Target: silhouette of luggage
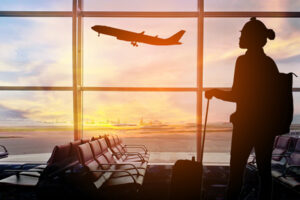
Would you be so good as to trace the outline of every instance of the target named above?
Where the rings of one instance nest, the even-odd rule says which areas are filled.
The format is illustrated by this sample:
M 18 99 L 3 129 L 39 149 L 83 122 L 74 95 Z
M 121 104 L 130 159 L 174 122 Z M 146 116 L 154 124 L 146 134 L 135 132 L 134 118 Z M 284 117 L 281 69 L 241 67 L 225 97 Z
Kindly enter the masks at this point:
M 195 162 L 195 157 L 192 157 L 192 160 L 177 160 L 172 170 L 171 186 L 170 195 L 170 200 L 200 200 L 202 195 L 201 194 L 202 185 L 203 165 L 202 166 L 204 146 L 206 130 L 207 119 L 209 106 L 209 98 L 207 104 L 205 120 L 202 143 L 199 162 Z
M 272 115 L 274 119 L 273 118 L 272 124 L 275 130 L 275 134 L 278 135 L 285 134 L 290 132 L 290 126 L 292 122 L 293 118 L 293 113 L 294 109 L 293 104 L 293 93 L 292 89 L 293 85 L 293 75 L 298 76 L 293 73 L 279 73 L 279 75 L 275 83 L 275 95 L 273 98 L 274 104 L 273 111 Z
M 171 187 L 170 196 L 170 200 L 185 200 L 183 199 L 190 200 L 199 200 L 201 196 L 201 192 L 202 172 L 202 164 L 198 162 L 196 162 L 194 156 L 192 160 L 177 160 L 172 170 Z

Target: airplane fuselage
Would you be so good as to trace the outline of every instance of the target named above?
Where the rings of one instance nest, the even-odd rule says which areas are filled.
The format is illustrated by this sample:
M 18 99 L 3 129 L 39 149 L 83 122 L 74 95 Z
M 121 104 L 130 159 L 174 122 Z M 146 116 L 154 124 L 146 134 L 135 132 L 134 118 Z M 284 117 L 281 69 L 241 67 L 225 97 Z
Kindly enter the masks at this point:
M 157 36 L 153 36 L 145 35 L 144 32 L 140 33 L 133 32 L 116 28 L 105 26 L 100 25 L 97 25 L 92 27 L 92 29 L 100 34 L 104 34 L 108 35 L 113 36 L 120 40 L 129 41 L 135 46 L 137 42 L 150 44 L 155 45 L 177 45 L 181 44 L 180 42 L 169 39 L 171 38 L 164 39 L 160 38 Z

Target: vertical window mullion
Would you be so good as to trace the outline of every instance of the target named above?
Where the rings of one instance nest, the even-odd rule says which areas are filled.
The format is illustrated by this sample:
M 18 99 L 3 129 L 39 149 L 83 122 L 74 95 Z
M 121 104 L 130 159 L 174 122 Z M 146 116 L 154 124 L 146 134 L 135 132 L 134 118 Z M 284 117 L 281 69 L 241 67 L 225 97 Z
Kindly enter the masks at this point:
M 77 61 L 77 0 L 73 0 L 72 19 L 72 65 L 73 85 L 73 116 L 74 136 L 74 140 L 77 140 L 81 138 L 78 121 L 78 110 L 78 86 Z
M 196 150 L 197 148 L 197 161 L 202 161 L 202 153 L 201 155 L 202 142 L 203 138 L 202 137 L 202 106 L 203 98 L 202 100 L 203 86 L 203 36 L 204 10 L 204 0 L 198 0 L 198 18 L 197 31 L 198 29 L 197 38 L 197 108 L 196 106 L 197 112 L 196 111 L 197 115 L 196 117 L 197 121 L 197 131 L 196 135 L 197 145 Z

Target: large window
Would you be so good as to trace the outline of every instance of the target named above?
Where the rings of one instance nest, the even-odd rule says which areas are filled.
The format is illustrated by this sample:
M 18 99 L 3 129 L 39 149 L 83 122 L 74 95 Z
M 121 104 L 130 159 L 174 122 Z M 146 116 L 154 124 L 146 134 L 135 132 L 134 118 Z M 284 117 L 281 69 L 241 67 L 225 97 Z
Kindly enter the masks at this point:
M 152 153 L 151 162 L 173 162 L 177 159 L 200 155 L 204 114 L 206 103 L 203 93 L 207 89 L 215 87 L 228 89 L 232 84 L 235 59 L 245 51 L 238 48 L 239 32 L 250 17 L 256 16 L 276 31 L 276 39 L 268 43 L 265 49 L 266 53 L 273 58 L 282 72 L 293 72 L 300 75 L 299 39 L 300 25 L 300 4 L 295 1 L 280 1 L 228 0 L 156 1 L 132 0 L 128 1 L 62 0 L 43 0 L 13 1 L 4 0 L 0 6 L 0 93 L 0 143 L 6 144 L 13 154 L 50 152 L 54 145 L 75 139 L 88 138 L 101 134 L 117 134 L 123 137 L 126 143 L 145 143 Z M 210 108 L 204 160 L 208 162 L 228 163 L 232 128 L 228 116 L 235 110 L 235 104 L 217 100 L 213 100 Z M 95 25 L 105 25 L 132 31 L 165 38 L 169 37 L 182 29 L 186 31 L 181 39 L 182 45 L 168 46 L 153 46 L 144 44 L 134 47 L 128 42 L 105 35 L 97 37 L 97 33 L 90 28 Z M 299 122 L 298 95 L 300 81 L 296 79 L 294 85 L 295 115 L 292 130 L 297 130 Z

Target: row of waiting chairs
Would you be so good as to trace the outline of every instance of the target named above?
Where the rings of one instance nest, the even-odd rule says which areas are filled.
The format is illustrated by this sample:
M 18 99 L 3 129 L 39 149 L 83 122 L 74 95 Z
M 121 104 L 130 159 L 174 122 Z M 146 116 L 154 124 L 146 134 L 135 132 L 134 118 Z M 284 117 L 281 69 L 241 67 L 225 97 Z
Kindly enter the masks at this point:
M 118 136 L 105 136 L 96 138 L 94 137 L 90 140 L 79 140 L 67 144 L 55 146 L 51 155 L 47 163 L 42 163 L 28 170 L 24 169 L 26 165 L 22 165 L 20 169 L 16 170 L 6 170 L 7 173 L 15 173 L 1 180 L 0 185 L 2 189 L 13 187 L 32 188 L 39 189 L 46 185 L 45 182 L 53 180 L 60 177 L 69 178 L 68 183 L 74 188 L 80 188 L 79 190 L 93 198 L 106 197 L 106 195 L 116 195 L 112 191 L 117 188 L 125 194 L 131 191 L 130 195 L 139 190 L 143 182 L 149 159 L 149 153 L 146 147 L 142 145 L 133 145 L 131 146 L 125 145 Z M 141 151 L 132 152 L 127 149 L 132 148 L 141 149 Z
M 93 189 L 89 186 L 90 195 L 93 194 L 93 197 L 98 197 L 102 195 L 107 196 L 104 192 L 109 191 L 113 190 L 113 188 L 118 188 L 118 193 L 126 193 L 126 191 L 138 191 L 141 187 L 143 182 L 147 167 L 148 159 L 146 156 L 148 156 L 146 151 L 142 152 L 131 153 L 125 152 L 122 153 L 122 146 L 115 142 L 113 138 L 105 137 L 78 146 L 80 162 L 84 168 L 87 174 L 86 179 L 93 182 Z M 112 193 L 108 192 L 111 200 L 112 198 Z
M 287 134 L 282 136 L 278 136 L 275 138 L 272 155 L 272 175 L 274 180 L 279 183 L 287 187 L 300 194 L 300 138 L 288 136 Z M 248 164 L 252 169 L 256 169 L 256 162 L 255 157 Z

